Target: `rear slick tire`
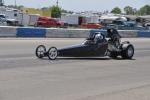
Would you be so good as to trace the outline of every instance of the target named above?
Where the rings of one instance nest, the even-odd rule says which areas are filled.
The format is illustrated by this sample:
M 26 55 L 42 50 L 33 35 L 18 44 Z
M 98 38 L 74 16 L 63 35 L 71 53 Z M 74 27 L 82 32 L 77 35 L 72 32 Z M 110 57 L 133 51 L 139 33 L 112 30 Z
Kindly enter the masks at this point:
M 134 49 L 133 45 L 129 45 L 128 47 L 127 45 L 127 48 L 121 52 L 121 55 L 123 59 L 132 59 L 134 55 Z

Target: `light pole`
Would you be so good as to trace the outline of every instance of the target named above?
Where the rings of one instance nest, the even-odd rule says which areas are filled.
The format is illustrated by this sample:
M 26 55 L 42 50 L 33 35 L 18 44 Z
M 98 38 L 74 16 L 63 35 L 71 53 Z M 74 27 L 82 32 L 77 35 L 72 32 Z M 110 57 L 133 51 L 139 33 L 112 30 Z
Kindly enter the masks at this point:
M 57 7 L 59 3 L 59 1 L 58 0 L 56 2 Z
M 3 6 L 4 5 L 4 1 L 2 0 L 0 0 L 0 6 Z
M 16 0 L 15 1 L 15 9 L 17 6 Z

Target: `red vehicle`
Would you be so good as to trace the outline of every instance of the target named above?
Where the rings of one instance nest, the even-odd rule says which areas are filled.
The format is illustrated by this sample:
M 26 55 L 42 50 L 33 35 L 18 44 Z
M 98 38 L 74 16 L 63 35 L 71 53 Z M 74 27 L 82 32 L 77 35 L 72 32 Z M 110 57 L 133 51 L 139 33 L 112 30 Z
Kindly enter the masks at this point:
M 64 26 L 64 22 L 62 22 L 56 19 L 57 18 L 45 17 L 39 17 L 36 24 L 37 27 L 63 27 Z
M 91 28 L 98 29 L 102 27 L 102 25 L 94 23 L 82 23 L 81 26 L 83 28 Z

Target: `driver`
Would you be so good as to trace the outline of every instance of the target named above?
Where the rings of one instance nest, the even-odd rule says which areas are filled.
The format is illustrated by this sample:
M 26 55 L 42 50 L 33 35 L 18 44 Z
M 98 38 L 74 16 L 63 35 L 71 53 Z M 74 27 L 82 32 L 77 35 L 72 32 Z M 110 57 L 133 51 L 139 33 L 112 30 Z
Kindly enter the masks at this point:
M 112 39 L 117 38 L 121 38 L 121 37 L 117 30 L 113 28 L 109 29 L 107 29 L 107 33 L 108 33 L 107 37 Z
M 109 29 L 107 31 L 107 34 L 108 32 L 107 37 L 111 39 L 110 40 L 114 45 L 115 47 L 119 47 L 120 43 L 120 39 L 121 37 L 117 30 L 113 28 Z

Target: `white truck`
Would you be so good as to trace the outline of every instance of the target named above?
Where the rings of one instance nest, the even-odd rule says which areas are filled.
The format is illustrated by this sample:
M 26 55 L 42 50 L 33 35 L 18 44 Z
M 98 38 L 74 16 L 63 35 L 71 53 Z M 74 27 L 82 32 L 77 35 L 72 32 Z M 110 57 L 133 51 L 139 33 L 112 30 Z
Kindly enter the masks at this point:
M 8 18 L 5 14 L 0 14 L 0 25 L 6 26 L 4 25 L 13 26 L 14 26 L 18 25 L 18 21 L 15 19 Z

